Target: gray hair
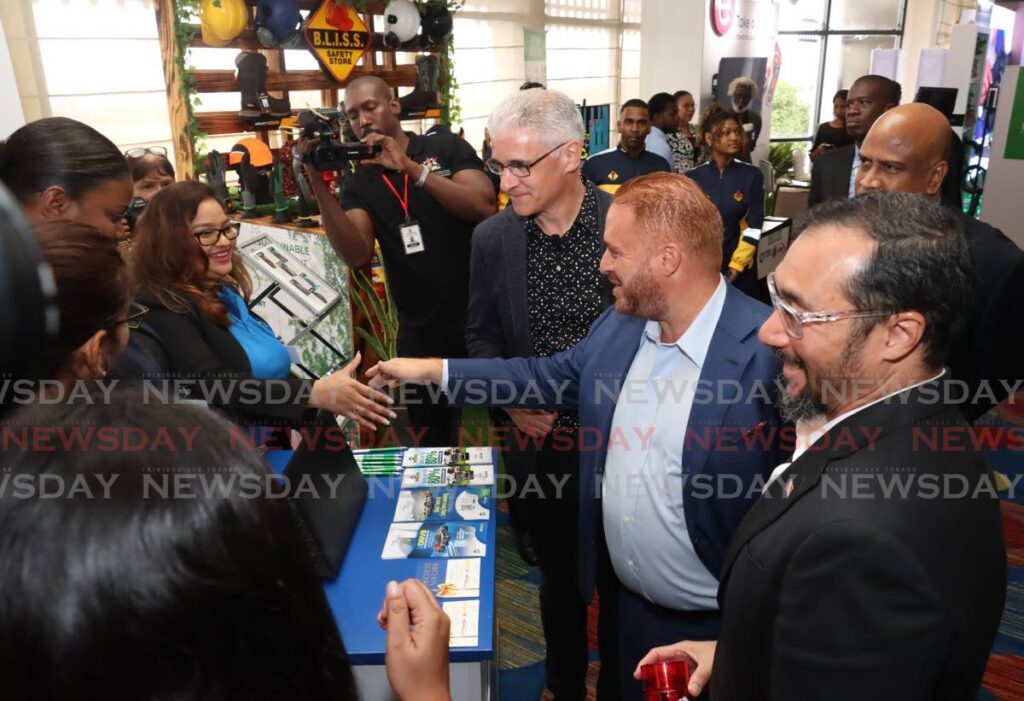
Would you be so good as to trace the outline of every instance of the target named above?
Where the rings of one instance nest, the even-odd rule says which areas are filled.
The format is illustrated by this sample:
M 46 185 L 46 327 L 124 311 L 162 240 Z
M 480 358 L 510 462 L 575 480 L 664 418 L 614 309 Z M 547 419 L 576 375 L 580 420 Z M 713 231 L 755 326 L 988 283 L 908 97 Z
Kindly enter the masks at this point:
M 742 85 L 750 88 L 752 98 L 756 97 L 760 92 L 756 83 L 752 78 L 745 76 L 741 76 L 732 80 L 729 84 L 727 94 L 730 96 L 734 95 L 736 88 Z
M 506 131 L 516 129 L 528 129 L 536 132 L 541 140 L 553 145 L 572 140 L 582 141 L 584 132 L 583 120 L 579 110 L 571 99 L 563 93 L 546 89 L 536 88 L 515 93 L 500 103 L 491 114 L 488 121 L 488 130 L 493 138 Z

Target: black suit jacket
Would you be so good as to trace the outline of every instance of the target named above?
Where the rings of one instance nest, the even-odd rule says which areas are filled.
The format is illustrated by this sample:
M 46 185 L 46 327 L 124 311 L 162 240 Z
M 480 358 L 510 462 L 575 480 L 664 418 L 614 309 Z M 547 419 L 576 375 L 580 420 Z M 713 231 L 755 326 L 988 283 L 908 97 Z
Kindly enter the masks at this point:
M 968 384 L 969 401 L 960 408 L 967 418 L 973 421 L 985 413 L 996 403 L 1006 398 L 1017 381 L 1024 379 L 1024 306 L 1021 301 L 1024 290 L 1024 252 L 998 229 L 971 217 L 964 216 L 965 234 L 974 268 L 975 275 L 967 325 L 954 343 L 949 365 L 955 378 Z
M 533 357 L 533 350 L 527 301 L 526 267 L 527 263 L 527 236 L 524 229 L 525 218 L 517 215 L 510 204 L 503 210 L 476 225 L 472 240 L 468 318 L 465 337 L 468 354 L 471 358 Z M 530 470 L 534 461 L 534 445 L 531 441 L 524 449 L 505 452 L 505 459 L 513 461 L 515 469 Z M 611 195 L 599 189 L 595 191 L 597 201 L 599 230 L 603 233 L 605 219 L 612 200 Z M 610 285 L 605 284 L 603 291 L 605 309 L 614 303 Z M 497 421 L 506 422 L 508 417 L 502 410 L 493 410 L 492 415 Z
M 938 401 L 939 381 L 909 391 L 894 401 L 871 406 L 840 423 L 793 464 L 781 481 L 774 482 L 741 522 L 726 556 L 719 596 L 723 609 L 723 623 L 714 666 L 712 693 L 715 701 L 828 699 L 832 701 L 907 701 L 931 699 L 974 701 L 1000 620 L 1006 589 L 1006 564 L 998 499 L 993 492 L 980 498 L 937 498 L 946 479 L 955 492 L 972 489 L 992 477 L 980 454 L 970 449 L 942 452 L 943 436 L 963 440 L 968 426 L 957 409 Z M 910 485 L 904 498 L 901 493 L 896 479 Z M 794 487 L 787 497 L 786 483 L 791 476 Z
M 163 347 L 166 377 L 177 380 L 193 399 L 206 399 L 210 405 L 225 411 L 237 422 L 267 425 L 292 425 L 315 418 L 315 412 L 306 412 L 312 382 L 293 378 L 278 380 L 261 380 L 252 378 L 251 367 L 245 351 L 228 329 L 218 326 L 195 306 L 191 306 L 186 313 L 169 309 L 153 298 L 139 299 L 149 309 L 144 320 L 158 336 Z
M 855 152 L 855 145 L 850 145 L 829 150 L 822 154 L 814 164 L 808 202 L 809 207 L 831 199 L 847 199 L 849 195 L 850 180 Z

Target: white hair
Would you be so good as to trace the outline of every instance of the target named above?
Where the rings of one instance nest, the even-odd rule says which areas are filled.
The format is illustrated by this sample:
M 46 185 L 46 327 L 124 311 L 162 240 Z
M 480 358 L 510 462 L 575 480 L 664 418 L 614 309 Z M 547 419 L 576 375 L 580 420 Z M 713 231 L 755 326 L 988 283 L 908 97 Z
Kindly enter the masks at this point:
M 756 82 L 752 78 L 745 76 L 740 76 L 731 81 L 728 87 L 727 93 L 730 97 L 734 95 L 736 88 L 742 85 L 750 88 L 752 98 L 756 97 L 760 92 Z
M 537 88 L 517 92 L 504 100 L 495 108 L 488 120 L 488 129 L 492 138 L 506 131 L 517 129 L 528 129 L 536 132 L 540 139 L 553 145 L 572 140 L 583 141 L 584 129 L 583 119 L 578 108 L 568 96 L 558 91 Z

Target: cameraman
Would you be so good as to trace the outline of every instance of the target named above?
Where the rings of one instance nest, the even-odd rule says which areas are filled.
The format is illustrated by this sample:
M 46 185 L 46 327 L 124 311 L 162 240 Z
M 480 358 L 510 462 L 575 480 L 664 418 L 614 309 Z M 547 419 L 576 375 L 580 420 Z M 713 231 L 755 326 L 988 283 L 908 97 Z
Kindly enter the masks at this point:
M 496 194 L 480 160 L 467 141 L 451 135 L 421 136 L 401 130 L 400 104 L 389 86 L 380 78 L 369 76 L 354 80 L 345 88 L 344 107 L 350 126 L 365 144 L 382 148 L 378 156 L 361 162 L 353 175 L 346 179 L 340 206 L 317 170 L 307 163 L 306 167 L 322 216 L 322 224 L 335 251 L 352 270 L 365 266 L 372 256 L 375 237 L 379 243 L 390 286 L 394 294 L 399 320 L 398 355 L 447 357 L 465 355 L 464 334 L 467 316 L 470 249 L 473 226 L 496 212 Z M 453 445 L 458 416 L 442 397 L 437 404 L 430 404 L 427 393 L 421 391 L 408 408 L 413 428 L 427 431 L 419 442 L 426 446 Z M 315 145 L 306 139 L 301 146 L 307 155 Z

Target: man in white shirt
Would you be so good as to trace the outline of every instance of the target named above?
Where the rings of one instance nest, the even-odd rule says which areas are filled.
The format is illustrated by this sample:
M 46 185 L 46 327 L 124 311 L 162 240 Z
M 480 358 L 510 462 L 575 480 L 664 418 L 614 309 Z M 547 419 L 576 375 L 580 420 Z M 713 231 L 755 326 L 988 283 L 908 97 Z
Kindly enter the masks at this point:
M 678 105 L 675 99 L 670 94 L 662 92 L 656 94 L 648 101 L 651 129 L 645 140 L 645 146 L 646 150 L 664 158 L 667 163 L 672 163 L 672 156 L 671 149 L 666 136 L 676 132 L 678 128 Z
M 714 667 L 714 701 L 766 701 L 770 699 L 899 700 L 912 699 L 974 700 L 1001 617 L 1006 585 L 1006 560 L 994 477 L 970 439 L 970 426 L 945 393 L 943 364 L 966 309 L 972 270 L 959 216 L 919 195 L 876 193 L 850 200 L 829 202 L 811 210 L 804 228 L 768 283 L 775 311 L 762 327 L 759 338 L 783 359 L 783 415 L 796 421 L 799 438 L 793 461 L 782 468 L 740 525 L 730 545 L 721 576 L 722 631 L 718 642 L 684 642 L 651 651 L 640 664 L 679 657 L 696 664 L 689 692 L 694 696 L 708 681 Z

